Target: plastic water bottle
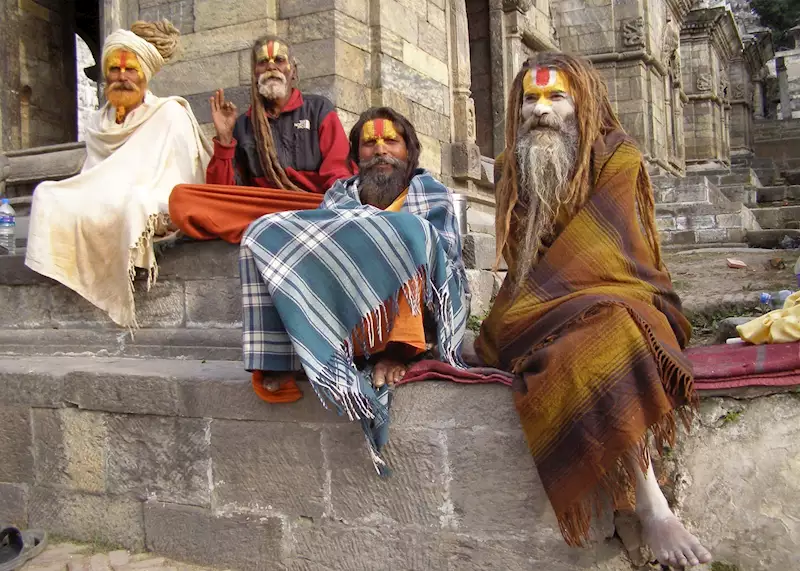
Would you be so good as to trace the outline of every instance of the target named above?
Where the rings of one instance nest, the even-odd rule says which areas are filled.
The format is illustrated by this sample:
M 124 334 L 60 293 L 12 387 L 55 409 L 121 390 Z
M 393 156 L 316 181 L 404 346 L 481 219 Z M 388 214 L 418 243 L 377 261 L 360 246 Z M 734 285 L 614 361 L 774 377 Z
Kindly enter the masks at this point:
M 789 290 L 781 290 L 775 295 L 768 293 L 761 293 L 759 297 L 759 302 L 763 305 L 767 306 L 771 310 L 783 308 L 785 301 L 793 292 Z
M 8 198 L 3 198 L 0 202 L 0 254 L 15 254 L 16 250 L 15 243 L 15 212 L 13 208 L 10 204 Z M 5 252 L 1 252 L 4 248 Z

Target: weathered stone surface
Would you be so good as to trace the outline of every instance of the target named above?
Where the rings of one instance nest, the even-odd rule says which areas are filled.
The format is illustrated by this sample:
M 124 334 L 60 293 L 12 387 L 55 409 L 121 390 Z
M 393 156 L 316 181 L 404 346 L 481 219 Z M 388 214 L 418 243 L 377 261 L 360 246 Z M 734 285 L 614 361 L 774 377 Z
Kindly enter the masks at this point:
M 237 106 L 237 111 L 244 112 L 250 105 L 250 95 L 249 72 L 250 68 L 249 51 L 241 52 L 246 55 L 246 85 L 224 89 L 225 99 Z M 199 123 L 208 123 L 212 122 L 209 100 L 216 91 L 211 91 L 202 93 L 190 95 L 186 97 Z M 224 264 L 220 269 L 211 267 L 200 269 L 201 274 L 227 269 Z M 217 243 L 228 244 L 222 241 L 216 242 L 203 242 L 186 243 L 185 245 L 198 244 L 209 247 Z M 181 244 L 181 255 L 172 257 L 186 258 L 190 256 L 182 254 L 184 244 Z M 216 136 L 216 132 L 212 124 L 211 128 L 212 136 Z M 161 265 L 159 265 L 159 278 L 162 279 Z M 197 248 L 202 252 L 207 248 Z M 170 256 L 169 250 L 165 256 Z M 207 254 L 202 257 L 208 259 Z
M 437 140 L 418 132 L 418 137 L 421 147 L 419 162 L 419 166 L 431 172 L 434 177 L 437 177 L 442 170 L 442 154 L 441 143 Z
M 19 483 L 27 483 L 32 481 L 33 473 L 32 439 L 30 417 L 30 409 L 22 406 L 7 406 L 4 402 L 0 407 L 0 460 L 0 481 Z
M 186 282 L 186 305 L 187 327 L 195 327 L 240 328 L 242 324 L 242 290 L 239 280 L 229 279 L 215 279 L 213 280 L 199 280 Z
M 436 28 L 442 31 L 446 31 L 446 23 L 445 10 L 437 6 L 431 1 L 429 0 L 427 10 L 427 21 Z
M 797 518 L 797 499 L 800 493 L 800 402 L 795 395 L 779 395 L 743 401 L 724 399 L 710 399 L 702 403 L 698 420 L 690 438 L 685 438 L 675 452 L 681 473 L 688 476 L 687 485 L 680 488 L 678 500 L 683 521 L 702 539 L 718 561 L 753 571 L 796 568 L 800 563 L 796 540 L 800 525 Z
M 438 538 L 434 535 L 421 533 L 417 531 L 402 531 L 387 529 L 377 529 L 373 526 L 357 527 L 326 524 L 321 526 L 305 525 L 301 522 L 293 526 L 292 531 L 295 540 L 294 557 L 289 567 L 293 571 L 324 571 L 334 569 L 338 571 L 362 571 L 366 569 L 400 569 L 434 571 L 448 571 L 455 568 L 448 567 L 446 555 L 440 551 Z
M 215 421 L 211 425 L 211 450 L 214 482 L 213 498 L 216 509 L 264 513 L 274 510 L 294 516 L 320 517 L 324 511 L 323 488 L 325 477 L 323 469 L 323 457 L 318 430 L 295 424 L 271 423 L 258 424 L 236 421 Z
M 507 433 L 490 428 L 475 428 L 471 430 L 447 430 L 448 455 L 451 479 L 450 490 L 454 514 L 459 526 L 473 531 L 532 530 L 547 526 L 557 529 L 555 516 L 540 482 L 534 463 L 525 443 L 522 431 L 518 429 Z M 512 429 L 505 424 L 504 429 Z
M 301 90 L 325 96 L 335 105 L 353 113 L 361 113 L 370 107 L 369 92 L 363 86 L 338 76 L 330 75 L 323 77 L 312 78 L 306 80 L 301 77 L 299 86 Z
M 230 244 L 221 240 L 211 241 L 193 241 L 179 244 L 174 248 L 167 250 L 159 261 L 159 279 L 201 280 L 215 278 L 239 278 L 238 261 L 239 249 L 238 245 Z M 246 93 L 249 105 L 249 86 Z M 224 91 L 228 99 L 229 90 Z
M 480 270 L 491 270 L 495 262 L 496 248 L 494 236 L 486 234 L 470 233 L 464 237 L 462 249 L 462 254 L 464 262 L 466 268 Z M 499 269 L 506 269 L 505 263 L 501 261 Z
M 56 407 L 61 405 L 63 390 L 62 378 L 50 375 L 32 374 L 25 372 L 26 369 L 23 365 L 10 370 L 5 368 L 0 369 L 0 392 L 3 396 L 3 404 L 7 406 L 16 405 L 43 407 Z
M 194 23 L 197 30 L 215 29 L 242 23 L 271 18 L 275 18 L 277 14 L 271 13 L 270 9 L 273 3 L 263 0 L 238 0 L 234 2 L 221 2 L 217 0 L 194 0 Z M 273 30 L 265 30 L 260 34 L 254 37 L 251 42 L 261 35 L 274 33 L 274 22 Z M 215 50 L 214 54 L 219 53 L 223 50 Z
M 15 308 L 14 312 L 0 311 L 0 326 L 12 328 L 26 328 L 45 327 L 50 325 L 50 287 L 46 286 L 0 286 L 0 307 Z
M 173 0 L 173 1 L 162 3 L 149 7 L 144 8 L 140 7 L 139 18 L 148 21 L 157 21 L 165 18 L 172 22 L 175 26 L 182 34 L 189 35 L 194 31 L 194 24 L 193 5 L 196 0 Z
M 175 506 L 150 501 L 144 505 L 144 517 L 147 536 L 147 549 L 179 560 L 215 565 L 223 568 L 244 569 L 256 571 L 270 571 L 276 568 L 275 562 L 281 558 L 283 535 L 281 520 L 276 517 L 247 517 L 243 516 L 213 517 L 207 510 L 183 506 Z
M 61 486 L 76 490 L 98 493 L 106 492 L 106 441 L 107 435 L 106 414 L 71 409 L 33 409 L 33 424 L 35 437 L 34 446 L 36 462 L 36 483 L 42 485 Z
M 280 19 L 288 19 L 309 14 L 332 10 L 336 7 L 336 0 L 307 0 L 303 2 L 298 2 L 294 0 L 278 0 L 278 14 Z
M 137 282 L 135 294 L 136 314 L 137 322 L 140 327 L 178 327 L 183 325 L 185 319 L 184 314 L 184 288 L 182 283 L 173 281 L 160 280 L 151 286 L 150 290 L 146 291 L 145 285 Z
M 108 493 L 117 494 L 133 493 L 141 499 L 150 499 L 175 503 L 204 506 L 210 503 L 210 490 L 209 473 L 211 466 L 208 434 L 211 420 L 125 415 L 108 415 L 107 466 Z
M 403 55 L 402 60 L 404 64 L 421 73 L 444 85 L 449 85 L 449 70 L 446 63 L 431 55 L 421 48 L 406 41 L 403 41 Z
M 485 270 L 477 270 L 467 269 L 466 275 L 470 288 L 471 295 L 470 306 L 470 315 L 482 318 L 487 314 L 491 307 L 495 286 L 493 273 Z
M 142 510 L 142 504 L 135 500 L 96 495 L 80 492 L 34 486 L 29 489 L 29 523 L 32 528 L 45 528 L 51 533 L 84 541 L 120 545 L 133 550 L 141 550 L 144 546 L 144 530 Z
M 379 12 L 372 12 L 373 26 L 378 25 L 382 28 L 386 28 L 412 44 L 417 45 L 418 39 L 419 19 L 415 16 L 409 16 L 407 8 L 395 0 L 381 0 Z
M 22 528 L 27 528 L 28 517 L 27 512 L 27 490 L 25 485 L 0 483 L 0 521 L 7 522 Z
M 327 76 L 335 72 L 336 68 L 336 61 L 335 38 L 326 38 L 292 45 L 292 55 L 298 60 L 298 74 L 303 80 Z
M 518 417 L 513 405 L 511 389 L 504 385 L 496 384 L 476 385 L 467 387 L 456 383 L 431 381 L 422 383 L 410 383 L 399 387 L 395 393 L 392 409 L 392 428 L 430 428 L 434 429 L 514 426 L 518 423 Z
M 90 303 L 72 290 L 61 285 L 57 285 L 49 289 L 50 297 L 49 304 L 51 308 L 52 321 L 60 327 L 83 327 L 101 325 L 110 327 L 114 325 L 108 315 Z
M 331 476 L 331 499 L 333 512 L 337 518 L 364 524 L 377 520 L 405 524 L 412 524 L 433 529 L 439 527 L 440 518 L 446 517 L 445 465 L 446 459 L 446 446 L 441 434 L 434 430 L 393 429 L 384 456 L 393 473 L 390 479 L 378 478 L 364 444 L 364 436 L 360 426 L 354 424 L 325 430 L 323 440 Z
M 143 371 L 137 372 L 137 362 L 132 360 L 118 360 L 122 367 L 110 367 L 101 372 L 95 372 L 88 368 L 68 373 L 64 381 L 65 400 L 83 409 L 127 413 L 173 415 L 179 413 L 177 382 L 171 376 L 175 371 L 165 371 L 164 374 L 150 375 Z
M 237 53 L 231 52 L 216 55 L 201 59 L 182 61 L 165 67 L 160 73 L 153 78 L 150 85 L 153 92 L 161 96 L 176 93 L 186 94 L 184 95 L 206 92 L 239 85 L 239 57 Z
M 449 117 L 437 113 L 421 105 L 411 102 L 411 114 L 409 119 L 416 128 L 418 133 L 432 137 L 442 142 L 450 142 L 450 124 Z
M 420 21 L 418 27 L 418 33 L 419 37 L 418 44 L 420 47 L 441 61 L 447 61 L 448 46 L 446 33 L 442 30 L 424 21 Z

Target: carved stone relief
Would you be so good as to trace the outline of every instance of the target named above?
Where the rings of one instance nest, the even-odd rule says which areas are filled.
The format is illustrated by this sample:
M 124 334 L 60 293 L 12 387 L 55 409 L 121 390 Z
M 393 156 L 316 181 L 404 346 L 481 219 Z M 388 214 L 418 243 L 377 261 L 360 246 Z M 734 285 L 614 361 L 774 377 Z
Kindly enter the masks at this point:
M 531 7 L 533 3 L 533 0 L 503 0 L 503 8 L 504 12 L 511 12 L 515 10 L 524 13 L 528 11 Z
M 706 92 L 711 91 L 712 87 L 712 79 L 710 74 L 701 74 L 697 77 L 696 84 L 696 89 L 701 92 Z
M 737 84 L 733 86 L 732 98 L 735 100 L 740 100 L 745 99 L 746 94 L 745 91 L 745 86 L 742 84 Z
M 644 28 L 644 22 L 642 17 L 634 18 L 622 20 L 621 24 L 622 34 L 622 43 L 625 48 L 632 48 L 642 47 L 645 45 Z

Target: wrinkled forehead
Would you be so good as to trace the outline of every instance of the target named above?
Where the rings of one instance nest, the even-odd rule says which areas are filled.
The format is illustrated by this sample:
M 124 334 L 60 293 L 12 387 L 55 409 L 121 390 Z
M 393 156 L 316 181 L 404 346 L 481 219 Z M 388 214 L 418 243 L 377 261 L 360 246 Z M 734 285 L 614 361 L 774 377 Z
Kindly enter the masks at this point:
M 403 131 L 394 124 L 391 120 L 379 118 L 365 122 L 362 128 L 361 137 L 361 142 L 370 142 L 380 140 L 396 140 L 402 138 L 400 134 Z
M 527 71 L 523 79 L 523 91 L 525 95 L 546 95 L 557 92 L 571 94 L 569 78 L 567 77 L 566 73 L 555 67 L 549 66 L 538 66 Z
M 285 59 L 289 59 L 289 48 L 286 43 L 275 40 L 271 40 L 259 46 L 256 50 L 256 62 L 269 61 L 274 61 L 276 58 L 281 57 Z
M 111 68 L 116 67 L 123 71 L 128 70 L 133 70 L 137 71 L 139 76 L 143 77 L 143 71 L 138 58 L 134 53 L 124 49 L 118 49 L 111 52 L 106 59 L 104 69 L 105 74 L 108 75 Z

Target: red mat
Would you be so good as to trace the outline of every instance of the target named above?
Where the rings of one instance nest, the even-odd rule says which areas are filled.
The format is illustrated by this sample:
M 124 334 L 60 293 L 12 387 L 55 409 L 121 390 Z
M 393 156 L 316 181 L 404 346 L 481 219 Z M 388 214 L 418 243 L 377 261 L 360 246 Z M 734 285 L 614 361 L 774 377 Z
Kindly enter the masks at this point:
M 706 390 L 755 386 L 783 386 L 800 385 L 800 342 L 763 345 L 737 344 L 733 345 L 717 345 L 688 349 L 685 353 L 693 365 L 696 390 Z
M 685 353 L 693 365 L 696 391 L 751 387 L 778 387 L 800 385 L 800 341 L 795 343 L 764 345 L 717 345 L 688 349 Z M 448 381 L 468 384 L 487 383 L 498 383 L 510 386 L 514 376 L 497 369 L 489 368 L 475 368 L 460 370 L 437 360 L 425 360 L 414 364 L 397 384 L 429 380 Z

